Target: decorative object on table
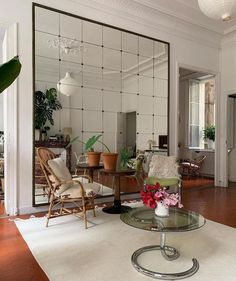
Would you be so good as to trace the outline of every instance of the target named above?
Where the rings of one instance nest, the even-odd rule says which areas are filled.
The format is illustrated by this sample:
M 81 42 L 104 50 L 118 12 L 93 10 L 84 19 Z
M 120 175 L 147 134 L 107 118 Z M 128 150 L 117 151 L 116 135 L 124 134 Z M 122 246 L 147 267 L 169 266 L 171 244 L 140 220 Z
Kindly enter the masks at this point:
M 118 153 L 114 153 L 108 152 L 104 153 L 104 151 L 102 155 L 103 157 L 104 169 L 107 170 L 111 171 L 116 169 L 118 157 Z
M 60 93 L 64 95 L 69 97 L 70 96 L 74 94 L 78 93 L 80 88 L 78 87 L 80 86 L 78 82 L 70 75 L 73 75 L 69 72 L 66 72 L 66 73 L 65 77 L 60 80 L 57 84 L 57 88 Z
M 179 209 L 180 208 L 184 207 L 183 206 L 180 202 L 180 197 L 178 193 L 173 194 L 175 193 L 170 194 L 166 192 L 165 188 L 162 188 L 158 182 L 154 185 L 145 184 L 143 190 L 139 191 L 142 198 L 144 204 L 149 207 L 155 209 L 155 214 L 158 216 L 168 216 L 169 214 L 169 206 L 175 206 L 178 204 Z
M 209 125 L 211 126 L 207 126 L 203 131 L 203 136 L 204 140 L 207 140 L 208 144 L 208 148 L 210 149 L 214 149 L 215 141 L 215 126 L 213 125 Z
M 41 131 L 41 135 L 42 141 L 46 141 L 48 137 L 47 131 L 51 130 L 50 129 L 50 127 L 49 126 L 45 126 Z
M 72 134 L 72 128 L 70 127 L 66 127 L 63 129 L 64 141 L 66 142 L 70 142 L 70 141 Z
M 128 149 L 124 147 L 124 149 L 123 147 L 120 151 L 120 164 L 121 168 L 127 168 L 128 166 L 128 164 L 130 160 L 130 154 Z
M 152 150 L 154 143 L 155 143 L 154 140 L 150 139 L 147 141 L 149 148 L 147 149 Z
M 228 1 L 222 0 L 213 1 L 211 0 L 198 0 L 198 4 L 201 11 L 207 16 L 214 19 L 219 20 L 227 21 L 231 20 L 233 13 L 235 16 L 236 8 L 236 1 L 234 0 L 226 0 Z
M 21 64 L 18 56 L 16 56 L 7 62 L 0 65 L 0 93 L 1 93 L 12 84 L 19 75 L 21 70 Z
M 35 108 L 34 117 L 35 115 L 35 131 L 36 129 L 35 135 L 35 140 L 41 140 L 41 134 L 44 127 L 47 122 L 48 122 L 52 125 L 54 125 L 53 114 L 54 111 L 62 109 L 62 106 L 60 102 L 57 97 L 57 92 L 55 88 L 50 88 L 49 90 L 48 88 L 44 94 L 42 91 L 36 91 L 34 96 Z M 39 136 L 39 139 L 36 138 Z
M 66 147 L 70 146 L 74 143 L 72 142 L 78 141 L 84 144 L 85 146 L 86 153 L 88 157 L 88 165 L 91 166 L 99 166 L 100 160 L 101 152 L 97 151 L 94 151 L 94 146 L 97 142 L 100 143 L 105 146 L 106 149 L 110 152 L 109 148 L 107 147 L 105 143 L 103 143 L 100 139 L 102 135 L 93 135 L 93 136 L 89 138 L 86 142 L 81 141 L 79 138 L 79 136 L 74 137 L 69 143 Z M 117 155 L 118 157 L 118 154 Z M 105 167 L 105 164 L 104 165 Z

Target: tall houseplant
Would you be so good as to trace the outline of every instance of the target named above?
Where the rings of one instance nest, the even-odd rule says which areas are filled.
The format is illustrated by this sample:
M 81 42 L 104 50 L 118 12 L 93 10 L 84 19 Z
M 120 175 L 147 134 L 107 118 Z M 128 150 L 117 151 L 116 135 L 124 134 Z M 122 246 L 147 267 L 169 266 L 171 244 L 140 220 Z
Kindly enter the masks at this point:
M 8 87 L 13 83 L 20 73 L 21 69 L 21 64 L 18 56 L 16 56 L 13 58 L 5 63 L 0 65 L 0 93 L 1 93 Z
M 34 98 L 35 104 L 35 129 L 40 131 L 39 132 L 41 137 L 41 133 L 44 128 L 45 124 L 46 126 L 47 121 L 52 125 L 54 125 L 53 114 L 54 111 L 62 109 L 62 106 L 60 102 L 57 97 L 57 91 L 54 87 L 49 89 L 48 88 L 44 94 L 42 91 L 36 91 L 35 94 Z

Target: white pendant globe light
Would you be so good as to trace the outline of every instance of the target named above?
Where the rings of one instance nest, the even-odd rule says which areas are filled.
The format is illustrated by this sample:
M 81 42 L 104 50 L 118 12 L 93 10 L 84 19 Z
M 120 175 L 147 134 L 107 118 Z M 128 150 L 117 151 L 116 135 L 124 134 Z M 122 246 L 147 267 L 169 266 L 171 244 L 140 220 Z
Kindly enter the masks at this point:
M 227 21 L 231 20 L 232 13 L 235 11 L 236 1 L 234 0 L 198 0 L 198 3 L 201 10 L 205 15 L 211 18 L 219 20 L 220 19 L 224 20 L 222 21 Z
M 67 96 L 70 96 L 76 93 L 78 93 L 79 89 L 78 87 L 79 85 L 77 81 L 73 78 L 71 77 L 71 73 L 67 71 L 65 77 L 60 80 L 57 84 L 57 88 L 60 93 Z

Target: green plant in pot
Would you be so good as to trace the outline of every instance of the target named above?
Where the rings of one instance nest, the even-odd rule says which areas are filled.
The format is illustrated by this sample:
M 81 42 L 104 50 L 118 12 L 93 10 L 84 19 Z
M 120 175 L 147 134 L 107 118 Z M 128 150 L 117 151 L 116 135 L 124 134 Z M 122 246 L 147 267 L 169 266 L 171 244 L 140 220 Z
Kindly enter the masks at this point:
M 215 134 L 215 126 L 213 125 L 209 125 L 211 126 L 207 126 L 203 131 L 203 136 L 204 140 L 208 140 L 208 148 L 214 148 Z
M 98 142 L 102 144 L 109 150 L 109 149 L 103 142 L 99 140 L 102 135 L 93 135 L 93 136 L 89 138 L 85 144 L 85 149 L 87 153 L 88 159 L 88 164 L 91 166 L 99 166 L 101 154 L 102 153 L 98 151 L 94 151 L 94 145 Z
M 48 122 L 52 125 L 54 125 L 53 114 L 54 111 L 62 109 L 62 106 L 60 102 L 57 97 L 57 91 L 54 87 L 49 89 L 48 88 L 44 94 L 42 91 L 36 91 L 35 94 L 34 98 L 35 104 L 35 110 L 34 114 L 35 118 L 35 128 L 39 134 L 39 139 L 41 139 L 41 135 L 42 131 L 47 129 L 47 131 L 49 127 L 44 125 Z M 36 136 L 35 134 L 35 138 L 38 139 Z
M 108 151 L 107 153 L 103 153 L 103 158 L 104 168 L 108 170 L 114 170 L 116 167 L 118 157 L 118 153 L 111 153 L 110 150 L 106 144 L 100 140 L 100 139 L 102 135 L 93 135 L 93 136 L 89 138 L 86 142 L 79 140 L 79 136 L 73 138 L 70 142 L 66 147 L 67 148 L 75 141 L 79 141 L 85 145 L 86 154 L 88 155 L 88 164 L 91 166 L 98 166 L 100 161 L 101 152 L 95 151 L 94 150 L 94 146 L 97 142 L 102 144 L 106 149 Z
M 129 162 L 131 157 L 130 158 L 130 153 L 127 148 L 126 149 L 125 147 L 121 149 L 120 152 L 120 162 L 121 168 L 127 168 Z

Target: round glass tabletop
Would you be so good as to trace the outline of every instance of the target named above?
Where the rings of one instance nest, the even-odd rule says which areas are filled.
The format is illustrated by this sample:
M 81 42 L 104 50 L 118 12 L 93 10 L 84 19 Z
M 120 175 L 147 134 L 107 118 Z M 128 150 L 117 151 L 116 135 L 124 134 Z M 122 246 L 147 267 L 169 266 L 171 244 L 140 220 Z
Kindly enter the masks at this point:
M 120 216 L 121 220 L 127 224 L 134 227 L 141 229 L 150 231 L 165 232 L 181 232 L 193 230 L 197 229 L 203 226 L 206 221 L 204 217 L 199 214 L 192 211 L 187 210 L 178 208 L 170 207 L 169 216 L 164 217 L 160 217 L 156 215 L 153 209 L 146 207 L 138 207 L 136 208 L 132 208 L 127 211 Z

